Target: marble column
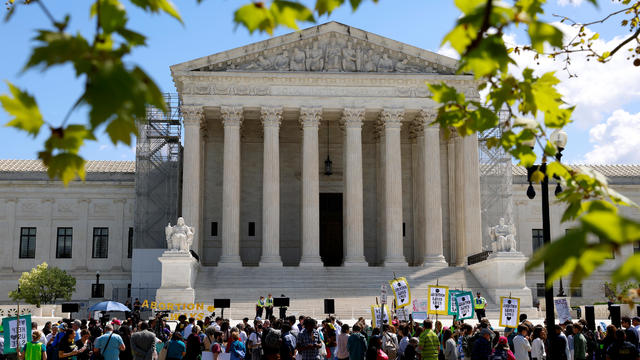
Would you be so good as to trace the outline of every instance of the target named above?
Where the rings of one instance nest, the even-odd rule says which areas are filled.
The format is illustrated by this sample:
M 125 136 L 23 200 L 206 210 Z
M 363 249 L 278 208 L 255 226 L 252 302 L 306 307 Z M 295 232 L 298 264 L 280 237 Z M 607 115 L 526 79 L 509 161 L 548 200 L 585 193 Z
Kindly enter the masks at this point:
M 322 115 L 322 107 L 304 107 L 300 109 L 300 122 L 302 129 L 302 162 L 301 166 L 302 170 L 302 244 L 302 254 L 300 262 L 300 266 L 313 266 L 322 267 L 323 265 L 319 255 L 319 164 L 318 128 Z
M 465 137 L 462 141 L 463 165 L 463 174 L 462 174 L 464 185 L 464 219 L 466 256 L 473 255 L 482 252 L 482 235 L 481 212 L 481 199 L 478 144 L 477 133 Z
M 201 225 L 202 211 L 201 203 L 202 199 L 201 188 L 203 182 L 202 175 L 202 153 L 203 141 L 201 129 L 205 120 L 203 106 L 198 106 L 186 105 L 181 107 L 185 132 L 184 138 L 183 165 L 182 209 L 182 216 L 187 224 L 194 227 L 194 239 L 191 248 L 199 254 L 201 254 L 202 239 L 200 235 L 202 227 Z M 177 218 L 170 221 L 175 222 Z
M 421 203 L 424 207 L 421 215 L 424 223 L 425 230 L 423 234 L 420 234 L 420 240 L 424 242 L 424 250 L 423 266 L 447 266 L 443 253 L 442 222 L 441 184 L 440 177 L 440 138 L 438 125 L 429 125 L 435 117 L 435 110 L 431 109 L 424 109 L 420 111 L 416 120 L 421 131 L 417 139 L 422 142 L 420 147 L 423 166 L 422 170 L 421 178 L 423 182 L 420 187 L 419 195 L 423 197 Z
M 222 253 L 217 266 L 233 266 L 240 267 L 242 265 L 239 253 L 239 247 L 240 194 L 240 129 L 243 119 L 243 110 L 242 106 L 221 106 L 221 112 L 224 129 L 223 180 L 223 195 L 222 242 Z
M 402 122 L 404 115 L 404 109 L 383 109 L 381 116 L 381 122 L 384 128 L 385 138 L 384 148 L 385 164 L 385 169 L 384 173 L 385 181 L 385 249 L 384 266 L 390 266 L 407 265 L 403 252 L 403 241 L 402 224 L 403 220 L 402 193 L 401 141 L 400 137 Z
M 261 266 L 283 266 L 279 253 L 280 201 L 280 181 L 279 174 L 280 170 L 279 159 L 279 131 L 282 118 L 283 107 L 261 107 L 261 119 L 263 126 L 264 143 L 263 148 L 263 170 L 262 219 L 262 255 L 259 264 Z
M 343 228 L 344 248 L 344 266 L 368 266 L 364 254 L 363 227 L 363 190 L 362 155 L 362 144 L 361 133 L 365 112 L 365 108 L 344 108 L 342 116 L 342 122 L 344 126 L 345 133 L 344 140 L 344 157 L 345 161 L 344 170 L 344 224 Z
M 467 262 L 466 258 L 467 254 L 466 242 L 464 198 L 465 190 L 465 182 L 463 174 L 465 165 L 464 160 L 463 138 L 456 134 L 452 134 L 455 154 L 455 161 L 454 174 L 455 184 L 454 188 L 455 198 L 455 261 L 456 266 L 466 266 Z

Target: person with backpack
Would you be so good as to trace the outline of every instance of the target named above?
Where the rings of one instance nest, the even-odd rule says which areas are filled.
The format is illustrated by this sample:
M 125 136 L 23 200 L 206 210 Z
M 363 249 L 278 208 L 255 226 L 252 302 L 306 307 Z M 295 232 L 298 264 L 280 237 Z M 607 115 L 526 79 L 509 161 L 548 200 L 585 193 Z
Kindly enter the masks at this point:
M 353 330 L 349 336 L 347 343 L 347 347 L 349 354 L 349 360 L 364 360 L 367 348 L 367 343 L 365 337 L 361 332 L 361 327 L 357 323 L 353 326 Z
M 391 325 L 385 324 L 383 327 L 383 337 L 382 335 L 383 350 L 387 355 L 390 360 L 396 360 L 398 357 L 398 340 L 396 334 L 392 331 L 393 329 Z
M 17 354 L 19 359 L 24 360 L 47 360 L 46 345 L 40 341 L 42 334 L 36 330 L 32 332 L 32 341 L 26 343 L 22 349 L 22 351 L 18 350 Z
M 488 360 L 517 360 L 513 353 L 510 349 L 508 343 L 508 339 L 503 336 L 499 336 L 498 343 L 492 354 L 488 356 Z M 475 356 L 473 359 L 475 360 Z

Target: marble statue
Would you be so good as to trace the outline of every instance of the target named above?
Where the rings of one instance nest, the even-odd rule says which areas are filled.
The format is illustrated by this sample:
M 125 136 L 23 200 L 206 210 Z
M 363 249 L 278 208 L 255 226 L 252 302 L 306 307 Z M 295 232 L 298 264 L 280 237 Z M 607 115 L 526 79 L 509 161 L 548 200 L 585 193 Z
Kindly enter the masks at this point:
M 492 241 L 491 246 L 494 253 L 499 252 L 516 252 L 516 242 L 515 238 L 516 230 L 515 225 L 511 224 L 505 224 L 504 218 L 499 218 L 499 224 L 495 226 L 489 228 L 489 235 Z
M 362 71 L 367 72 L 376 72 L 377 70 L 377 59 L 373 49 L 369 49 L 363 61 Z
M 190 248 L 193 241 L 194 233 L 194 228 L 186 225 L 184 221 L 183 217 L 179 217 L 175 226 L 171 226 L 170 222 L 166 227 L 165 230 L 168 250 L 178 252 L 189 253 Z
M 290 61 L 287 50 L 284 50 L 282 54 L 278 55 L 273 62 L 274 65 L 276 70 L 282 71 L 286 71 L 290 70 L 289 61 Z
M 322 71 L 324 67 L 324 63 L 323 50 L 318 46 L 319 42 L 314 40 L 312 47 L 307 49 L 306 54 L 306 69 L 309 71 Z
M 379 59 L 378 66 L 378 71 L 381 72 L 392 72 L 394 71 L 394 67 L 393 60 L 390 59 L 386 53 L 385 52 L 380 60 Z
M 332 38 L 327 48 L 326 52 L 325 71 L 341 71 L 341 51 L 340 47 L 336 42 L 335 38 Z
M 290 67 L 292 71 L 305 71 L 306 69 L 305 59 L 306 57 L 305 52 L 298 48 L 294 48 L 293 53 L 291 58 Z
M 396 63 L 395 68 L 397 72 L 406 72 L 404 73 L 413 72 L 418 72 L 417 68 L 409 63 L 409 60 L 405 58 L 405 59 Z
M 353 49 L 351 41 L 347 42 L 347 47 L 342 49 L 342 67 L 344 71 L 351 72 L 357 72 L 357 60 L 356 51 Z

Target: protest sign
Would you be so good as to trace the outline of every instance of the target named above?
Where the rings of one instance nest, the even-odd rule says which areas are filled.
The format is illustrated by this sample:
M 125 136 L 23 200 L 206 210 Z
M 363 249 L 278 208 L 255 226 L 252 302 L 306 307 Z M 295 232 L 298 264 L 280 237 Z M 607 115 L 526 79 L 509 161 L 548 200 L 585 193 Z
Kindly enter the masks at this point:
M 555 298 L 554 301 L 555 306 L 558 318 L 559 318 L 559 323 L 562 324 L 568 320 L 572 320 L 570 307 L 568 303 L 568 299 L 566 298 Z
M 449 302 L 448 311 L 448 315 L 450 315 L 457 316 L 458 312 L 457 305 L 454 299 L 455 295 L 456 295 L 462 291 L 459 290 L 449 290 L 448 295 L 448 304 Z
M 409 321 L 410 312 L 408 307 L 402 307 L 404 308 L 400 308 L 396 309 L 396 315 L 400 321 Z
M 411 296 L 410 289 L 409 285 L 407 281 L 404 277 L 399 277 L 401 278 L 396 278 L 390 281 L 389 282 L 393 291 L 395 297 L 396 303 L 396 308 L 402 308 L 411 304 Z
M 502 327 L 508 327 L 515 328 L 518 326 L 519 318 L 519 310 L 520 300 L 519 298 L 505 297 L 500 297 L 500 320 L 499 325 Z
M 420 322 L 426 320 L 428 316 L 426 311 L 424 312 L 415 312 L 415 310 L 412 314 L 412 319 L 417 322 Z
M 459 320 L 470 319 L 474 317 L 473 296 L 472 292 L 466 291 L 461 291 L 455 295 L 454 300 L 456 303 L 458 311 L 457 319 Z
M 387 305 L 371 305 L 371 311 L 372 317 L 371 322 L 373 328 L 380 327 L 385 323 L 389 323 L 391 318 L 389 309 Z M 378 324 L 381 320 L 382 324 Z
M 2 319 L 2 324 L 4 331 L 4 354 L 15 353 L 18 343 L 21 349 L 27 342 L 31 340 L 32 325 L 31 324 L 31 315 L 21 315 L 20 317 L 19 332 L 18 327 L 17 317 L 8 317 Z M 18 332 L 19 334 L 19 340 L 18 337 Z
M 428 310 L 428 304 L 429 300 L 424 298 L 422 299 L 414 299 L 413 302 L 413 312 L 425 312 L 425 315 Z
M 444 286 L 430 285 L 429 288 L 429 293 L 428 314 L 447 315 L 448 313 L 448 299 L 447 297 L 448 287 Z

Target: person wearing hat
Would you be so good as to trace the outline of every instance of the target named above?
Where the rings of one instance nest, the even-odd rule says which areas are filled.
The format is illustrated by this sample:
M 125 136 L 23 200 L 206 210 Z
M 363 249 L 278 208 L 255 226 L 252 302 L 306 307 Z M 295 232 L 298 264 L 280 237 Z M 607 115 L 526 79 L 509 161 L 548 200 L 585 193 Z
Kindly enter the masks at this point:
M 516 358 L 513 353 L 510 349 L 508 344 L 508 340 L 505 336 L 501 336 L 498 341 L 498 344 L 494 350 L 493 355 L 494 359 L 495 358 L 501 357 L 503 359 L 512 360 L 516 360 Z
M 482 297 L 480 292 L 479 290 L 476 294 L 476 298 L 474 300 L 474 309 L 477 316 L 478 321 L 480 322 L 482 318 L 487 316 L 486 315 L 485 311 L 487 300 L 483 297 Z
M 32 341 L 25 344 L 21 351 L 19 349 L 17 353 L 19 359 L 30 360 L 47 360 L 46 346 L 39 341 L 42 335 L 38 330 L 32 331 Z
M 487 328 L 482 328 L 479 333 L 480 336 L 473 342 L 473 348 L 471 354 L 471 359 L 476 360 L 487 360 L 490 355 L 491 355 L 492 351 L 491 339 L 493 334 L 493 332 Z

